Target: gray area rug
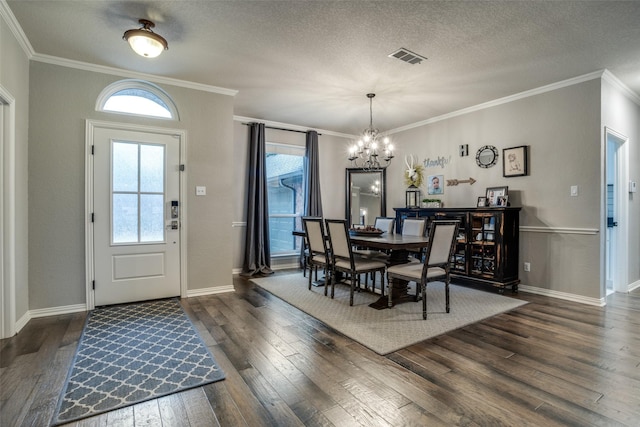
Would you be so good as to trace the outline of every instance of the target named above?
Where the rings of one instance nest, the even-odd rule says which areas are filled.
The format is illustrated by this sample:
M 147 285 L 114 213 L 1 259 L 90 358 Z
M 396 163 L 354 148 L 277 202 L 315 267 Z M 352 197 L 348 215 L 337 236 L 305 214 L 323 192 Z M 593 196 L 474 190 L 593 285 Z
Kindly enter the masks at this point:
M 308 291 L 308 279 L 303 277 L 301 272 L 294 274 L 252 279 L 255 284 L 377 353 L 383 355 L 461 327 L 513 309 L 528 302 L 496 294 L 491 291 L 484 292 L 463 286 L 450 285 L 451 313 L 445 313 L 444 283 L 432 282 L 427 288 L 427 320 L 422 320 L 422 302 L 410 302 L 399 304 L 390 309 L 376 310 L 367 305 L 378 299 L 378 295 L 363 291 L 355 293 L 354 306 L 349 306 L 349 286 L 341 284 L 336 285 L 334 299 L 324 296 L 324 287 L 313 287 Z
M 224 375 L 176 299 L 169 299 L 137 304 L 122 305 L 96 309 L 90 312 L 52 422 L 55 425 L 84 418 L 223 379 Z

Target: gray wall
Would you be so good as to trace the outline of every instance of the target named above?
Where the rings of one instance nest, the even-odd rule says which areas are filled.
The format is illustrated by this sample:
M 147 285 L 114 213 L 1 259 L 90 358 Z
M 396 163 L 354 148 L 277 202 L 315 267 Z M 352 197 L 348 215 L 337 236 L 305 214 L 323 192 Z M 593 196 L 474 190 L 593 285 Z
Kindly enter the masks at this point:
M 0 17 L 0 84 L 15 100 L 15 229 L 16 242 L 15 259 L 15 274 L 16 288 L 15 301 L 16 315 L 14 320 L 18 320 L 25 316 L 29 308 L 28 293 L 29 284 L 28 265 L 28 178 L 27 171 L 28 157 L 29 63 L 28 59 L 3 19 Z M 4 158 L 6 159 L 9 153 L 5 151 Z M 4 197 L 5 189 L 1 189 Z M 9 255 L 3 253 L 2 257 Z
M 405 154 L 417 154 L 421 159 L 443 157 L 451 161 L 445 167 L 427 168 L 424 175 L 444 174 L 444 179 L 477 179 L 474 185 L 446 186 L 442 199 L 447 207 L 475 206 L 477 197 L 484 194 L 486 187 L 508 185 L 512 206 L 521 206 L 520 263 L 519 275 L 523 285 L 541 290 L 552 295 L 585 297 L 587 301 L 594 302 L 605 295 L 601 271 L 601 232 L 604 220 L 600 213 L 604 190 L 601 183 L 604 172 L 602 144 L 603 126 L 608 125 L 631 137 L 630 178 L 638 180 L 638 124 L 640 117 L 638 106 L 612 88 L 610 97 L 601 98 L 602 79 L 595 79 L 585 82 L 429 124 L 393 135 L 399 157 L 387 172 L 389 190 L 388 201 L 393 206 L 404 205 L 403 160 Z M 502 149 L 526 144 L 530 149 L 529 176 L 506 178 L 502 176 Z M 638 227 L 640 220 L 637 203 L 630 203 L 629 285 L 640 280 L 638 268 Z M 479 168 L 475 162 L 475 152 L 485 144 L 497 146 L 500 156 L 497 166 L 487 169 Z M 460 157 L 458 151 L 459 144 L 469 144 L 469 157 Z M 571 185 L 579 185 L 579 197 L 570 197 Z M 531 272 L 523 272 L 523 261 L 531 262 Z
M 472 185 L 446 186 L 442 199 L 447 207 L 475 206 L 477 196 L 484 195 L 486 187 L 508 185 L 512 206 L 521 206 L 520 263 L 520 277 L 523 285 L 592 298 L 600 298 L 599 268 L 599 234 L 576 234 L 563 232 L 556 229 L 583 229 L 600 230 L 600 180 L 601 168 L 600 145 L 600 79 L 586 82 L 440 121 L 394 135 L 398 147 L 405 153 L 417 154 L 421 158 L 450 157 L 451 161 L 445 168 L 426 168 L 425 175 L 444 173 L 444 179 L 467 179 L 471 177 L 478 181 Z M 503 178 L 502 149 L 522 145 L 530 146 L 530 176 Z M 477 167 L 474 154 L 482 145 L 495 145 L 500 155 L 498 164 L 488 169 Z M 396 163 L 388 172 L 389 182 L 392 188 L 391 203 L 396 206 L 402 205 L 404 188 L 401 178 L 400 164 Z M 469 157 L 460 157 L 458 151 L 459 144 L 469 144 Z M 579 185 L 579 197 L 570 197 L 570 185 Z M 522 261 L 531 262 L 531 272 L 525 273 L 522 268 Z M 527 226 L 540 228 L 543 232 L 526 231 Z
M 96 100 L 101 91 L 120 77 L 32 61 L 30 68 L 30 88 L 31 94 L 29 136 L 29 245 L 29 309 L 36 309 L 85 303 L 84 193 L 85 189 L 85 119 L 91 119 L 184 129 L 187 133 L 187 152 L 186 173 L 187 179 L 188 267 L 188 290 L 232 286 L 232 258 L 227 248 L 231 236 L 232 206 L 231 177 L 233 148 L 232 141 L 233 97 L 168 85 L 159 85 L 174 99 L 180 114 L 180 121 L 164 121 L 104 113 L 95 111 Z M 195 198 L 195 185 L 207 185 L 207 196 Z

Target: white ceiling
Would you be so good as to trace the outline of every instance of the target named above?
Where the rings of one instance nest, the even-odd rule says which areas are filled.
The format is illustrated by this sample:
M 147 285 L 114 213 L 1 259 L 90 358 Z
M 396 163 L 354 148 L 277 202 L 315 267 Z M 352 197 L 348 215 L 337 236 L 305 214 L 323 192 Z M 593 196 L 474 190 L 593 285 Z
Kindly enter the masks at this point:
M 357 135 L 369 122 L 369 105 L 365 93 L 377 93 L 373 106 L 374 123 L 382 132 L 602 69 L 608 69 L 636 94 L 640 94 L 640 2 L 594 1 L 469 2 L 443 1 L 64 1 L 10 0 L 6 1 L 35 52 L 34 58 L 50 56 L 237 90 L 234 105 L 235 115 Z M 126 30 L 138 27 L 137 19 L 148 18 L 156 23 L 155 31 L 167 39 L 170 49 L 154 60 L 137 56 L 121 38 Z M 402 47 L 429 58 L 421 65 L 411 65 L 386 56 Z

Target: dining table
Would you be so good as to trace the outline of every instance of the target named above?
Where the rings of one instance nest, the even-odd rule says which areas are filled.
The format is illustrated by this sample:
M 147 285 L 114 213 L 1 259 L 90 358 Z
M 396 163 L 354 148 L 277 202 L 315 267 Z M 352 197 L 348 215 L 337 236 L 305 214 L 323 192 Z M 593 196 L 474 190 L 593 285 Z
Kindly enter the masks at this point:
M 411 250 L 421 249 L 429 246 L 429 239 L 425 236 L 413 236 L 397 234 L 391 234 L 383 233 L 379 235 L 371 235 L 354 233 L 349 237 L 352 245 L 374 249 L 379 249 L 388 252 L 387 264 L 391 266 L 410 262 Z M 408 282 L 395 279 L 390 287 L 392 294 L 392 305 L 408 301 L 416 301 L 415 295 L 409 295 L 408 290 Z M 368 306 L 377 309 L 384 309 L 389 307 L 388 302 L 388 297 L 381 297 Z
M 410 262 L 410 258 L 411 250 L 426 248 L 429 244 L 429 239 L 425 236 L 413 236 L 397 234 L 356 232 L 357 233 L 350 233 L 350 238 L 351 244 L 355 246 L 381 250 L 387 252 L 389 255 L 386 261 L 389 266 L 401 264 Z M 392 305 L 409 301 L 415 301 L 415 295 L 409 295 L 408 290 L 408 281 L 394 280 L 391 290 L 392 294 Z M 389 307 L 388 302 L 388 296 L 378 298 L 379 299 L 368 305 L 376 309 L 384 309 Z M 297 236 L 305 236 L 304 231 L 297 230 L 292 233 Z

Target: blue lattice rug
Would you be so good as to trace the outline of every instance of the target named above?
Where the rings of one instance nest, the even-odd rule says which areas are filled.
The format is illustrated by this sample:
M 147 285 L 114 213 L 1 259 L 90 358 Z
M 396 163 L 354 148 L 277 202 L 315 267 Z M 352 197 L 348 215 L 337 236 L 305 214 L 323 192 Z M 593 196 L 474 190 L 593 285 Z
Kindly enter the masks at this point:
M 55 425 L 80 419 L 224 379 L 224 375 L 176 299 L 137 304 L 122 305 L 96 309 L 90 312 L 52 422 Z

